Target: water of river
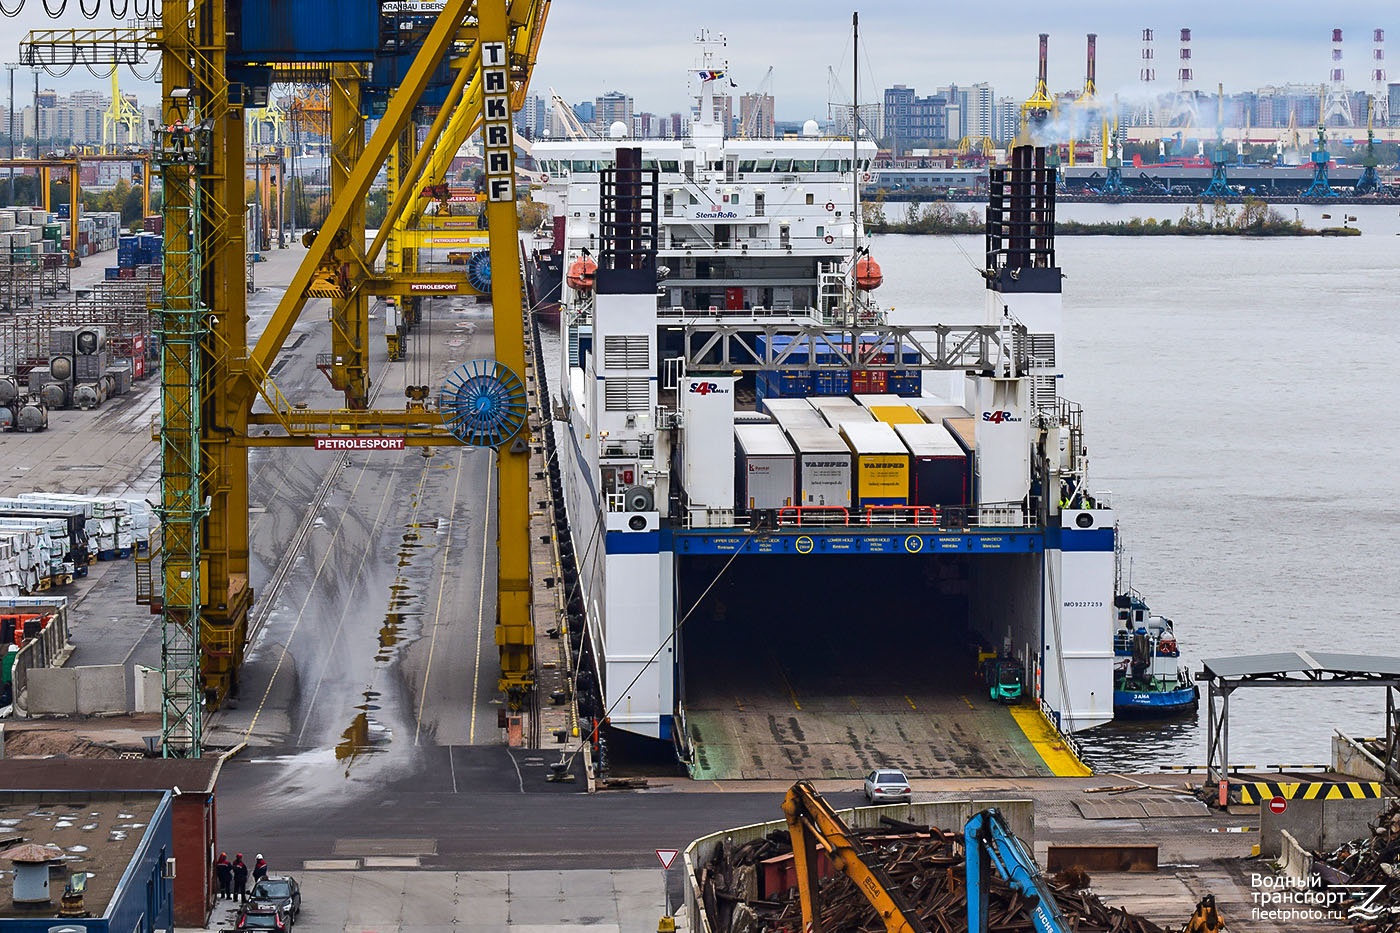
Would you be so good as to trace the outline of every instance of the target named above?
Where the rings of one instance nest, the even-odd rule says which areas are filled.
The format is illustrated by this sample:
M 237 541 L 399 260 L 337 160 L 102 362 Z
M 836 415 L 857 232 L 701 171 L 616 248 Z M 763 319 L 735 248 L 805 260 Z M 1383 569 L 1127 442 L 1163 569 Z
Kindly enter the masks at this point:
M 1132 581 L 1156 610 L 1175 619 L 1185 660 L 1298 649 L 1400 656 L 1400 626 L 1392 616 L 1400 597 L 1400 372 L 1400 322 L 1395 301 L 1400 292 L 1400 210 L 1394 207 L 1298 207 L 1300 219 L 1311 226 L 1337 225 L 1349 214 L 1364 234 L 1356 238 L 1062 237 L 1056 243 L 1064 276 L 1063 396 L 1083 403 L 1093 486 L 1110 491 L 1132 561 Z M 1326 762 L 1331 734 L 1383 735 L 1385 698 L 1381 688 L 1241 689 L 1231 700 L 1231 762 L 1259 764 Z M 887 276 L 879 295 L 897 323 L 918 319 L 964 324 L 984 305 L 981 237 L 884 236 L 871 245 Z M 1205 707 L 1197 717 L 1167 725 L 1109 725 L 1086 733 L 1092 763 L 1101 768 L 1143 768 L 1205 761 Z M 1180 216 L 1176 205 L 1061 205 L 1060 217 L 1081 220 Z

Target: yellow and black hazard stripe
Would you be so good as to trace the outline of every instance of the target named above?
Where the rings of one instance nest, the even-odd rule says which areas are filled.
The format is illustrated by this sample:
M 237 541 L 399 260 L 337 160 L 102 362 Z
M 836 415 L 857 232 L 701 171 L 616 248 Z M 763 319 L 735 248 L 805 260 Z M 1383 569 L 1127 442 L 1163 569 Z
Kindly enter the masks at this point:
M 1373 799 L 1383 797 L 1382 785 L 1378 782 L 1338 781 L 1312 782 L 1260 782 L 1233 783 L 1232 788 L 1238 791 L 1240 802 L 1246 804 L 1264 803 L 1278 796 L 1290 800 L 1318 800 Z

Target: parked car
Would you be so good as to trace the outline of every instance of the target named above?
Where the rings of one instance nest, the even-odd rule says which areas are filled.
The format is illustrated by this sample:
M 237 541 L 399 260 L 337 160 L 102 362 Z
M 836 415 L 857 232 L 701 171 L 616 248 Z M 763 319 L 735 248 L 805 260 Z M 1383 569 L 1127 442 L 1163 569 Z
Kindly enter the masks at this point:
M 272 875 L 255 885 L 250 895 L 250 900 L 255 907 L 277 907 L 292 925 L 299 917 L 301 906 L 301 895 L 297 881 L 290 876 Z
M 263 907 L 250 904 L 241 908 L 238 912 L 235 923 L 236 930 L 260 930 L 285 931 L 291 926 L 287 917 L 279 908 L 272 906 Z
M 863 791 L 870 803 L 882 802 L 910 802 L 912 798 L 912 790 L 907 777 L 901 769 L 877 769 L 865 777 Z

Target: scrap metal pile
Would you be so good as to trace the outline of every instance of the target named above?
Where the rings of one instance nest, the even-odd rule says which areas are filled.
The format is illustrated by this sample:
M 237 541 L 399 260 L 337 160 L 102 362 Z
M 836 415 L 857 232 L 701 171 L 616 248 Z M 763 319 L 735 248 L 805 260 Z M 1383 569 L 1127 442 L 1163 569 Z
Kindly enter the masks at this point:
M 1314 871 L 1325 885 L 1384 885 L 1383 889 L 1363 907 L 1351 911 L 1354 933 L 1400 933 L 1400 804 L 1392 800 L 1371 826 L 1372 831 L 1369 837 L 1349 842 L 1326 854 L 1315 854 Z
M 742 845 L 722 844 L 699 870 L 702 895 L 712 929 L 720 933 L 773 933 L 802 930 L 802 917 L 789 834 L 784 830 Z M 927 927 L 941 933 L 966 933 L 968 916 L 962 834 L 886 819 L 884 829 L 852 830 Z M 1143 918 L 1108 906 L 1087 889 L 1088 876 L 1074 871 L 1075 877 L 1058 877 L 1051 883 L 1061 910 L 1078 932 L 1107 931 L 1114 933 L 1164 933 L 1161 927 Z M 853 882 L 821 859 L 820 910 L 824 930 L 882 933 L 886 927 Z M 993 878 L 989 892 L 990 928 L 1003 933 L 1033 930 L 1028 901 L 999 878 Z

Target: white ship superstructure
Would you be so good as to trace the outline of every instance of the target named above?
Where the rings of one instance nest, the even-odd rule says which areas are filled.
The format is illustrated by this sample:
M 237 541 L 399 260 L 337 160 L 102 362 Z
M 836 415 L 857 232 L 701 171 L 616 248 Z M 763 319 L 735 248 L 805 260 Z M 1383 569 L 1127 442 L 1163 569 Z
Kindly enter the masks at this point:
M 926 649 L 939 665 L 971 637 L 1022 662 L 1030 691 L 1067 732 L 1112 719 L 1114 513 L 1088 496 L 1078 407 L 1056 397 L 1061 275 L 1054 261 L 1052 177 L 1036 149 L 1017 149 L 1013 166 L 994 172 L 987 248 L 987 306 L 964 321 L 893 327 L 872 296 L 880 274 L 865 253 L 855 188 L 874 153 L 873 143 L 806 134 L 792 139 L 727 139 L 714 119 L 711 86 L 723 73 L 710 56 L 699 62 L 700 105 L 690 140 L 544 141 L 533 148 L 556 212 L 566 217 L 561 390 L 569 424 L 558 442 L 568 519 L 600 690 L 612 727 L 675 743 L 688 756 L 707 730 L 693 723 L 697 707 L 713 708 L 726 638 L 750 639 L 802 620 L 799 637 L 844 638 L 855 614 L 898 618 L 903 654 Z M 922 373 L 963 373 L 956 392 L 924 395 Z M 791 636 L 775 636 L 775 658 L 792 646 Z M 811 595 L 836 580 L 828 598 Z

